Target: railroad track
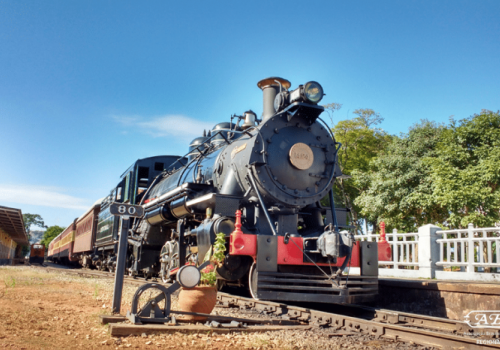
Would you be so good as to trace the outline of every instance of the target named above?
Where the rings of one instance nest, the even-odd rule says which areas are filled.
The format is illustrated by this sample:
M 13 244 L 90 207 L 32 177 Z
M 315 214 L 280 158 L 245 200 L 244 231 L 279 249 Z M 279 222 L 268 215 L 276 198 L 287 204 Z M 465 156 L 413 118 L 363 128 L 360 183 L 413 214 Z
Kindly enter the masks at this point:
M 322 307 L 314 303 L 314 307 L 322 308 L 324 310 L 317 310 L 307 307 L 253 299 L 222 292 L 218 292 L 218 306 L 223 307 L 249 311 L 253 310 L 261 313 L 278 316 L 284 319 L 295 320 L 317 327 L 328 327 L 353 333 L 359 333 L 387 339 L 413 343 L 425 346 L 431 346 L 444 348 L 471 349 L 500 349 L 500 341 L 498 330 L 471 328 L 465 322 L 441 318 L 357 305 L 342 305 L 332 312 L 332 306 L 326 305 Z M 40 267 L 44 269 L 85 276 L 113 278 L 114 274 L 109 272 L 80 269 L 63 269 L 51 267 Z M 125 283 L 140 285 L 152 281 L 147 281 L 143 278 L 126 276 Z M 154 280 L 155 284 L 163 282 Z M 324 311 L 325 307 L 330 310 Z

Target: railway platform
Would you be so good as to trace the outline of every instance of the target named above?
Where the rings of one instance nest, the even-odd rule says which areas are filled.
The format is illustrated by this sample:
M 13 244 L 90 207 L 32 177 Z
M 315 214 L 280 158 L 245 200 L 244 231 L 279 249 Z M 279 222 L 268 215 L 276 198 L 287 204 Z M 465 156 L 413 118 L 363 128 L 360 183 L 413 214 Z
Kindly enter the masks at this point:
M 383 277 L 379 279 L 379 298 L 376 306 L 388 309 L 421 314 L 463 321 L 465 316 L 471 311 L 480 310 L 498 310 L 500 313 L 500 284 L 491 282 L 436 280 L 437 279 L 416 279 L 394 278 Z

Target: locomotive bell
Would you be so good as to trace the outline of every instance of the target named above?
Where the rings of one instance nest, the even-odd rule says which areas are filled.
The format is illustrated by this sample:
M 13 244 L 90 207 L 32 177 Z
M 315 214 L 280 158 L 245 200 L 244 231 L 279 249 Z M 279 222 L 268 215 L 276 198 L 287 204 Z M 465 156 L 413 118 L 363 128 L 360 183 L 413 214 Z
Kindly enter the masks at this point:
M 254 112 L 250 110 L 246 112 L 245 111 L 244 116 L 245 116 L 244 123 L 241 127 L 244 130 L 248 128 L 256 126 L 256 116 Z

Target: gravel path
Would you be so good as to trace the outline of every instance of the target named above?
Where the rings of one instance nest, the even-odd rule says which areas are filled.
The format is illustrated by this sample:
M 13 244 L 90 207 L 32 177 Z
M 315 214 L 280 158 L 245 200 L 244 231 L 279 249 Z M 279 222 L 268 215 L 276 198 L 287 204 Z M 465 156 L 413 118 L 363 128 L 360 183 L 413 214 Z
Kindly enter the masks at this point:
M 184 347 L 210 349 L 355 349 L 426 349 L 414 344 L 396 342 L 358 334 L 350 334 L 344 331 L 336 331 L 330 328 L 316 328 L 306 331 L 291 330 L 287 331 L 252 333 L 237 332 L 225 335 L 211 333 L 210 330 L 196 334 L 174 334 L 131 336 L 123 338 L 111 337 L 107 326 L 101 325 L 99 315 L 110 314 L 113 289 L 113 280 L 108 278 L 95 278 L 83 277 L 67 274 L 63 271 L 51 272 L 31 267 L 17 266 L 13 267 L 0 267 L 0 310 L 0 349 L 62 349 L 133 348 L 150 349 L 155 348 L 176 349 Z M 248 318 L 278 319 L 281 317 L 249 311 L 242 313 L 236 308 L 215 307 L 213 313 L 218 315 Z M 125 284 L 122 299 L 122 314 L 129 310 L 132 298 L 138 286 Z M 172 310 L 177 309 L 177 293 L 172 296 Z

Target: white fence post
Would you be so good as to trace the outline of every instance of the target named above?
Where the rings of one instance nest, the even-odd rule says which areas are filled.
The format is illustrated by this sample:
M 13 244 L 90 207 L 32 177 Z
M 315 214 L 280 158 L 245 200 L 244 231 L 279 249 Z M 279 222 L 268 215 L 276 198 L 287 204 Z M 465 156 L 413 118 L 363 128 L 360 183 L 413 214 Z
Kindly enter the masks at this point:
M 393 243 L 392 247 L 392 251 L 393 261 L 394 262 L 393 267 L 395 269 L 399 269 L 398 241 L 397 234 L 397 229 L 393 229 L 392 243 Z
M 429 225 L 422 226 L 418 228 L 418 254 L 419 270 L 424 278 L 435 278 L 436 262 L 440 261 L 439 260 L 439 244 L 435 241 L 438 239 L 438 235 L 436 235 L 436 232 L 442 230 L 439 227 L 431 224 L 427 224 Z
M 467 236 L 468 234 L 467 241 L 468 246 L 467 253 L 467 273 L 472 276 L 473 276 L 475 271 L 474 267 L 475 257 L 475 248 L 473 238 L 474 240 L 474 226 L 471 222 L 468 225 Z

